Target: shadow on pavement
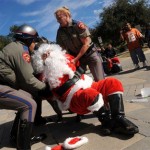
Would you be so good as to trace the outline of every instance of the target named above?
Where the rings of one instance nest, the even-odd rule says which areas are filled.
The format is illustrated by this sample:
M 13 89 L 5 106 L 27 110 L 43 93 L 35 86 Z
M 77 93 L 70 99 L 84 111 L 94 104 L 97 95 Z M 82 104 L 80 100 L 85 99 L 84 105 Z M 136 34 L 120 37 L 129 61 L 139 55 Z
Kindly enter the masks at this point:
M 51 134 L 51 136 L 50 138 L 49 137 L 45 140 L 42 142 L 46 145 L 59 144 L 64 142 L 65 140 L 66 139 L 70 137 L 83 136 L 90 133 L 94 133 L 100 136 L 101 137 L 99 138 L 104 137 L 101 132 L 100 129 L 101 129 L 101 125 L 96 125 L 92 124 L 92 120 L 91 123 L 85 123 L 81 121 L 82 122 L 78 122 L 80 123 L 75 122 L 75 118 L 73 117 L 68 117 L 64 118 L 65 122 L 63 123 L 50 123 L 46 125 L 48 132 L 46 132 Z M 127 140 L 133 137 L 134 136 L 122 135 L 116 133 L 112 133 L 114 134 L 110 135 L 111 137 L 118 138 L 122 140 Z M 88 119 L 88 118 L 93 115 L 86 115 L 84 119 Z M 53 144 L 52 141 L 50 139 L 51 137 L 52 137 L 55 142 Z M 40 131 L 41 131 L 41 129 L 37 130 Z
M 59 144 L 64 142 L 66 138 L 80 136 L 91 133 L 94 133 L 100 136 L 100 137 L 104 137 L 103 136 L 100 131 L 101 125 L 94 125 L 91 119 L 91 123 L 78 122 L 78 124 L 75 120 L 75 117 L 71 117 L 73 116 L 69 117 L 64 117 L 64 119 L 63 123 L 61 123 L 51 122 L 46 125 L 42 126 L 35 127 L 33 131 L 34 135 L 38 135 L 42 133 L 46 133 L 47 134 L 47 138 L 41 142 L 45 144 L 46 145 L 54 145 Z M 9 137 L 10 131 L 13 121 L 12 121 L 0 125 L 1 136 L 0 143 L 0 149 L 5 147 L 6 148 L 14 148 L 14 147 L 9 141 Z M 110 136 L 113 137 L 118 138 L 124 140 L 126 140 L 132 137 L 133 136 L 129 136 L 117 134 L 115 134 L 114 133 Z M 84 117 L 83 121 L 90 118 L 94 117 L 93 113 L 85 116 Z M 54 118 L 57 116 L 52 116 L 50 117 Z
M 149 71 L 150 70 L 150 66 L 146 66 L 148 67 L 142 67 L 138 69 L 132 69 L 124 71 L 117 73 L 117 75 L 127 74 L 132 73 L 138 70 L 145 69 L 145 71 Z
M 149 71 L 150 70 L 150 66 L 147 66 L 146 69 L 146 71 Z
M 12 120 L 11 122 L 7 122 L 3 124 L 0 125 L 0 149 L 4 147 L 13 148 L 15 147 L 9 142 L 9 138 L 10 132 L 13 122 Z
M 123 71 L 118 73 L 118 75 L 127 74 L 137 71 L 134 69 L 132 69 L 130 70 Z

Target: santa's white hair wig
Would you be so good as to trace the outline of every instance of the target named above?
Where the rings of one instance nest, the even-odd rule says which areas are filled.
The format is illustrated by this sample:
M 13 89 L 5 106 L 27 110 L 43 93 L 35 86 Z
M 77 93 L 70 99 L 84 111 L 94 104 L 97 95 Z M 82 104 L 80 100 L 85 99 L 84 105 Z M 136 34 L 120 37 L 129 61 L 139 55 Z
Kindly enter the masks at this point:
M 62 50 L 62 49 L 59 45 L 55 44 L 42 44 L 37 51 L 35 51 L 34 55 L 32 57 L 32 61 L 33 67 L 36 73 L 40 73 L 43 72 L 46 78 L 49 83 L 51 88 L 55 88 L 60 85 L 60 83 L 59 79 L 63 77 L 64 74 L 68 75 L 70 79 L 74 76 L 74 72 L 67 66 L 68 60 L 65 55 L 66 53 L 66 51 Z M 44 54 L 48 54 L 47 58 L 43 61 L 41 56 Z

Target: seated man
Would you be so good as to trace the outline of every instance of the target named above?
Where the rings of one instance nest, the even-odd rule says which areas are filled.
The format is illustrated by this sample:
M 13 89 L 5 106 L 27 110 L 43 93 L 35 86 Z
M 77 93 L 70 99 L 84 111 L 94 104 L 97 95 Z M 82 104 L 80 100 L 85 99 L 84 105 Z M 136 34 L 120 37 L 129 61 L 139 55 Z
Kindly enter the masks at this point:
M 116 56 L 116 52 L 114 48 L 113 48 L 111 44 L 108 44 L 106 49 L 104 50 L 103 55 L 107 58 L 114 58 Z
M 108 44 L 107 47 L 103 52 L 103 58 L 107 63 L 107 68 L 109 71 L 107 72 L 116 73 L 122 70 L 122 68 L 120 64 L 120 61 L 116 55 L 116 50 L 117 49 L 113 48 L 111 44 Z
M 133 134 L 138 133 L 138 127 L 131 122 L 125 118 L 124 108 L 122 95 L 123 93 L 123 89 L 122 85 L 120 81 L 114 78 L 108 78 L 95 82 L 87 75 L 83 74 L 82 70 L 79 66 L 79 61 L 75 65 L 73 60 L 74 58 L 73 56 L 66 54 L 66 52 L 62 50 L 60 46 L 55 44 L 42 44 L 36 52 L 32 55 L 33 65 L 34 69 L 38 72 L 43 74 L 43 78 L 48 82 L 53 93 L 57 98 L 59 106 L 61 110 L 71 110 L 71 111 L 81 115 L 91 112 L 93 112 L 98 118 L 101 121 L 103 130 L 105 135 L 109 135 L 113 131 L 118 131 L 122 133 L 133 135 Z

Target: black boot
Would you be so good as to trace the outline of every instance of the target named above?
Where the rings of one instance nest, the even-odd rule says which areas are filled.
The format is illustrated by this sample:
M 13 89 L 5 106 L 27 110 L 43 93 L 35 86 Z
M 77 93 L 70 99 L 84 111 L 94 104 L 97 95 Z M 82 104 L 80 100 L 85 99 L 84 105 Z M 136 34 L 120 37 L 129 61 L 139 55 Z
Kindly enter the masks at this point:
M 41 116 L 36 116 L 34 123 L 35 126 L 41 126 L 45 125 L 49 122 L 50 122 L 54 121 L 50 118 L 45 118 Z
M 17 141 L 17 134 L 18 128 L 20 117 L 20 113 L 18 112 L 17 111 L 16 116 L 14 120 L 12 128 L 10 132 L 10 142 L 14 145 L 16 145 Z
M 16 116 L 11 130 L 10 135 L 10 141 L 13 146 L 16 146 L 17 144 L 17 134 L 19 126 L 20 118 L 20 113 L 18 113 L 20 112 L 16 113 Z M 37 136 L 32 136 L 31 139 L 31 144 L 33 144 L 39 142 L 43 140 L 47 137 L 46 134 L 43 133 Z
M 77 123 L 81 122 L 81 121 L 84 117 L 84 115 L 77 114 L 76 117 L 76 121 Z
M 62 122 L 63 120 L 62 113 L 63 112 L 59 109 L 58 104 L 56 100 L 50 100 L 52 101 L 48 101 L 57 115 L 57 122 Z
M 42 112 L 42 99 L 39 97 L 41 96 L 39 96 L 34 93 L 33 96 L 33 97 L 36 101 L 37 105 L 36 115 L 35 116 L 34 125 L 38 126 L 43 125 L 44 125 L 49 122 L 53 120 L 48 119 L 50 120 L 48 120 L 45 118 L 44 118 L 41 116 Z
M 101 123 L 101 133 L 105 136 L 110 135 L 112 131 L 114 126 L 114 122 L 111 118 L 111 115 L 109 110 L 106 110 L 106 108 L 104 106 L 102 107 L 97 111 L 94 112 L 94 113 L 98 118 Z
M 130 135 L 134 135 L 134 134 L 139 132 L 138 127 L 130 121 L 129 120 L 125 118 L 124 106 L 123 101 L 122 94 L 113 94 L 114 95 L 110 95 L 108 98 L 109 103 L 111 112 L 112 119 L 115 120 L 116 124 L 115 122 L 115 127 L 114 131 L 121 133 Z
M 43 125 L 45 125 L 47 122 L 47 120 L 41 116 L 42 112 L 42 100 L 36 95 L 35 97 L 35 94 L 33 98 L 36 99 L 37 107 L 35 118 L 34 123 L 34 125 L 38 126 Z
M 47 137 L 46 134 L 41 134 L 38 136 L 33 136 L 31 137 L 32 132 L 33 124 L 32 122 L 27 122 L 25 119 L 24 121 L 20 121 L 18 130 L 17 139 L 17 150 L 31 150 L 31 144 L 33 144 L 39 142 L 43 140 Z
M 32 132 L 33 124 L 32 122 L 27 122 L 27 120 L 23 120 L 23 121 L 21 120 L 19 124 L 18 132 L 17 137 L 17 150 L 31 150 L 31 136 Z

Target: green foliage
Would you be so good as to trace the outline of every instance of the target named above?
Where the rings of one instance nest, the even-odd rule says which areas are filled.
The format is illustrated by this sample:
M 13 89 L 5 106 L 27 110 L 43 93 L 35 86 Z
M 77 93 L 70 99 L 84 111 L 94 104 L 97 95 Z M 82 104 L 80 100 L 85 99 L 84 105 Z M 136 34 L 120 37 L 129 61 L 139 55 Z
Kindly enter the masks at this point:
M 4 46 L 5 46 L 11 41 L 9 37 L 7 36 L 0 36 L 0 49 L 1 51 Z
M 4 47 L 13 40 L 13 35 L 16 30 L 17 30 L 18 26 L 16 25 L 14 25 L 10 27 L 10 33 L 6 36 L 4 36 L 0 35 L 0 49 L 1 51 L 3 47 Z
M 9 28 L 10 32 L 8 35 L 10 38 L 13 38 L 14 33 L 18 28 L 20 26 L 14 25 Z
M 102 37 L 104 43 L 112 43 L 114 46 L 119 45 L 121 44 L 120 37 L 120 31 L 122 27 L 125 22 L 130 22 L 132 26 L 137 25 L 145 26 L 146 24 L 150 22 L 150 7 L 147 2 L 149 1 L 145 0 L 140 0 L 138 1 L 134 0 L 114 0 L 114 3 L 108 7 L 106 9 L 105 7 L 103 11 L 100 15 L 99 13 L 100 22 L 94 27 L 96 28 L 92 30 L 92 38 L 95 43 L 99 43 L 98 42 L 97 38 L 100 36 Z

